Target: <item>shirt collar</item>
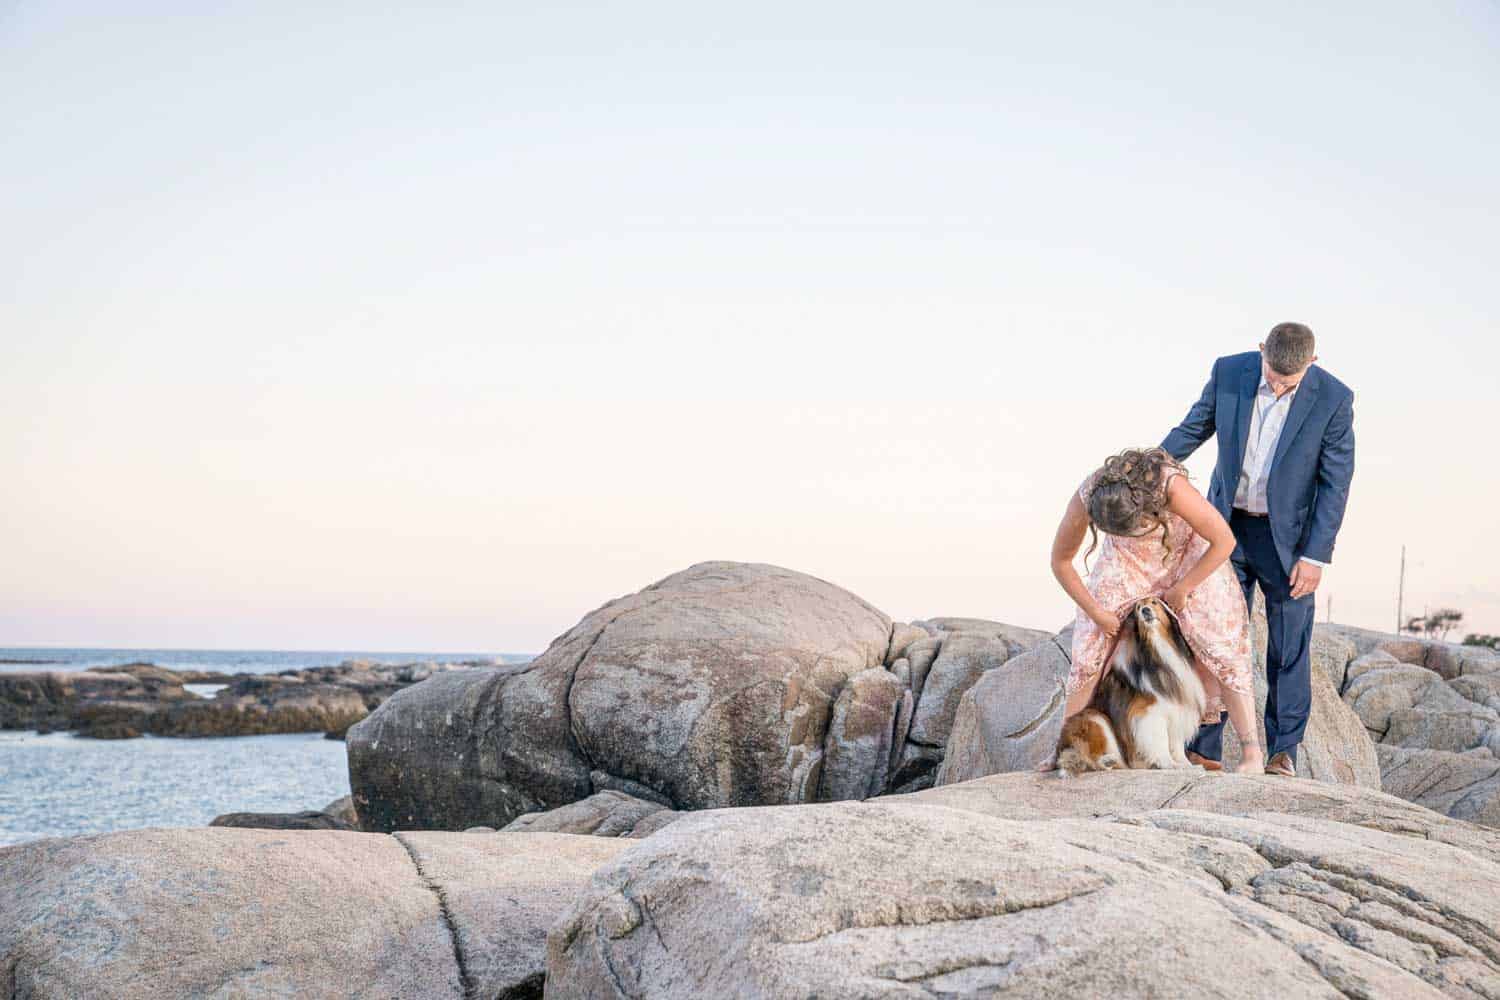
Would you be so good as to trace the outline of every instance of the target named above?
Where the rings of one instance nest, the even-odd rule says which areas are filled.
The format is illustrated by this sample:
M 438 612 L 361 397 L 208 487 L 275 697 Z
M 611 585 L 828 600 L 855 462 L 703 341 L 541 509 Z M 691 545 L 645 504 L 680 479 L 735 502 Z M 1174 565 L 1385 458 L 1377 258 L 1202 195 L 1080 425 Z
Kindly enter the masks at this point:
M 1285 400 L 1289 400 L 1294 397 L 1296 393 L 1300 388 L 1301 383 L 1277 399 L 1274 389 L 1273 390 L 1262 371 L 1259 382 L 1258 393 L 1262 395 L 1267 395 L 1278 401 Z

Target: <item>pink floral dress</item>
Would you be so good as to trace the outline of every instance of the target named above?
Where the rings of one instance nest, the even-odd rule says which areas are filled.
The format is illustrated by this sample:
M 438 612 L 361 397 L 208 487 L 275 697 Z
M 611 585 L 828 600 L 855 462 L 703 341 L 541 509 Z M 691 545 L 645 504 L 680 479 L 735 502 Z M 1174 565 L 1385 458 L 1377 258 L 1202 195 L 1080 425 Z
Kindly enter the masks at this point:
M 1208 540 L 1198 535 L 1184 519 L 1167 510 L 1166 514 L 1170 553 L 1163 550 L 1160 528 L 1141 536 L 1122 536 L 1099 533 L 1099 545 L 1091 559 L 1093 565 L 1085 582 L 1088 590 L 1104 608 L 1121 613 L 1145 595 L 1159 596 L 1181 579 L 1210 546 Z M 1200 664 L 1224 686 L 1239 693 L 1253 695 L 1250 628 L 1243 593 L 1231 565 L 1227 561 L 1191 593 L 1178 619 L 1185 637 Z M 1072 665 L 1065 689 L 1069 695 L 1098 676 L 1114 643 L 1082 609 L 1078 610 L 1072 641 Z M 1204 720 L 1218 721 L 1223 702 L 1211 691 Z M 1090 475 L 1078 492 L 1086 507 L 1094 476 Z M 1184 473 L 1168 470 L 1161 487 L 1165 490 L 1172 477 Z

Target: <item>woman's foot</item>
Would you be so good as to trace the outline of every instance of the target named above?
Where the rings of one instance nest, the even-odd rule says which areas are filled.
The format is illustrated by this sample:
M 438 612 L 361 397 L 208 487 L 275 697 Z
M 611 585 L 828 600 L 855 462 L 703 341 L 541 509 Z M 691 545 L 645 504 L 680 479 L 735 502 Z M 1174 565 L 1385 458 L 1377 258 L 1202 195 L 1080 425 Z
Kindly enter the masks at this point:
M 1057 770 L 1057 763 L 1055 755 L 1045 759 L 1037 764 L 1034 770 L 1038 772 L 1049 772 Z
M 1235 773 L 1246 774 L 1266 774 L 1266 763 L 1262 746 L 1258 743 L 1241 743 L 1242 757 L 1241 761 L 1235 769 Z

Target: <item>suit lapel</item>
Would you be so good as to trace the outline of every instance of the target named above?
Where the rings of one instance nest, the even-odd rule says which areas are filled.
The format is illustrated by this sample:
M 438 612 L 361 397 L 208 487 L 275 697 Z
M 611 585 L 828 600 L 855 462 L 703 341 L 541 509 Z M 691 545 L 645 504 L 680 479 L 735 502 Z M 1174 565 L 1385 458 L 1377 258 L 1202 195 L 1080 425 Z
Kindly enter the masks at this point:
M 1259 357 L 1243 374 L 1238 399 L 1235 427 L 1234 443 L 1238 450 L 1231 467 L 1237 480 L 1227 485 L 1232 498 L 1244 462 L 1255 399 L 1260 380 Z
M 1281 458 L 1304 423 L 1317 397 L 1319 390 L 1319 370 L 1315 368 L 1308 372 L 1299 386 L 1293 399 L 1275 450 L 1270 470 L 1273 475 Z

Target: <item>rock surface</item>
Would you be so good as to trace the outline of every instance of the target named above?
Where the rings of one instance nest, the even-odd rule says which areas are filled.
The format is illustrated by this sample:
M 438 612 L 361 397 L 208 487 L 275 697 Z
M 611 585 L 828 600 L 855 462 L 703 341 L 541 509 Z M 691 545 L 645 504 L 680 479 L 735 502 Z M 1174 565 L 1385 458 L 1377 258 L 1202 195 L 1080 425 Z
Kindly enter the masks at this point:
M 71 730 L 92 738 L 128 738 L 148 734 L 164 736 L 231 736 L 320 731 L 339 736 L 397 691 L 439 672 L 465 668 L 460 664 L 413 664 L 391 665 L 354 661 L 338 665 L 268 674 L 225 674 L 201 671 L 175 671 L 144 663 L 79 671 L 0 673 L 0 729 Z M 184 687 L 191 683 L 224 683 L 212 698 L 201 698 Z
M 1042 642 L 980 679 L 962 698 L 956 712 L 946 756 L 935 783 L 943 786 L 992 774 L 1031 770 L 1054 752 L 1063 721 L 1066 679 L 1070 668 L 1071 630 Z
M 393 697 L 348 733 L 351 780 L 362 825 L 369 829 L 502 827 L 527 813 L 544 813 L 610 789 L 679 810 L 863 798 L 930 786 L 946 751 L 959 702 L 968 688 L 1047 634 L 980 619 L 939 618 L 897 623 L 856 596 L 812 576 L 765 564 L 703 562 L 595 609 L 530 663 L 468 677 L 438 678 Z
M 548 997 L 842 997 L 1223 995 L 1230 990 L 1261 996 L 1498 996 L 1500 988 L 1500 838 L 1359 786 L 1179 772 L 1114 772 L 1063 782 L 1049 776 L 1010 774 L 869 802 L 699 812 L 682 818 L 605 865 L 548 934 Z
M 936 783 L 948 784 L 992 774 L 1033 769 L 1054 751 L 1063 720 L 1064 686 L 1070 666 L 1071 633 L 1066 630 L 1050 641 L 1040 644 L 979 680 L 963 697 L 953 722 L 953 736 Z M 1298 776 L 1339 783 L 1380 787 L 1380 772 L 1373 745 L 1359 720 L 1342 701 L 1331 677 L 1341 676 L 1358 650 L 1348 638 L 1319 626 L 1314 629 L 1311 714 L 1298 757 Z M 1265 666 L 1266 634 L 1263 613 L 1253 619 L 1257 720 L 1262 720 L 1266 695 Z M 1230 768 L 1239 761 L 1239 745 L 1231 726 L 1226 728 L 1225 761 Z
M 139 831 L 23 844 L 0 852 L 0 985 L 13 997 L 107 997 L 125 1000 L 174 996 L 277 997 L 539 997 L 544 964 L 545 932 L 594 870 L 630 842 L 559 835 L 375 834 L 215 829 Z
M 320 811 L 309 811 L 294 813 L 274 813 L 242 812 L 223 814 L 215 817 L 208 825 L 212 827 L 226 827 L 279 830 L 352 830 L 356 828 L 339 819 Z
M 841 694 L 861 672 L 884 671 L 894 631 L 890 619 L 850 593 L 814 577 L 763 564 L 711 562 L 693 566 L 591 612 L 529 664 L 466 678 L 438 678 L 392 698 L 347 735 L 355 803 L 367 829 L 501 827 L 524 814 L 551 810 L 610 788 L 682 809 L 813 800 L 821 788 L 850 793 L 873 787 L 882 763 L 872 749 L 884 724 L 893 729 L 900 706 L 888 697 L 889 685 L 869 674 L 847 695 L 838 730 L 872 745 L 829 754 L 828 735 Z
M 1500 826 L 1500 761 L 1500 656 L 1488 648 L 1463 646 L 1421 638 L 1399 637 L 1346 627 L 1338 630 L 1358 654 L 1346 665 L 1341 695 L 1379 746 L 1383 788 L 1459 818 Z
M 610 837 L 645 837 L 683 814 L 655 802 L 641 799 L 616 791 L 606 790 L 549 811 L 522 815 L 503 828 L 500 832 L 511 833 L 549 832 Z
M 1500 760 L 1487 748 L 1479 748 L 1459 753 L 1437 750 L 1413 749 L 1381 745 L 1377 749 L 1385 791 L 1452 817 L 1492 827 L 1500 827 Z

